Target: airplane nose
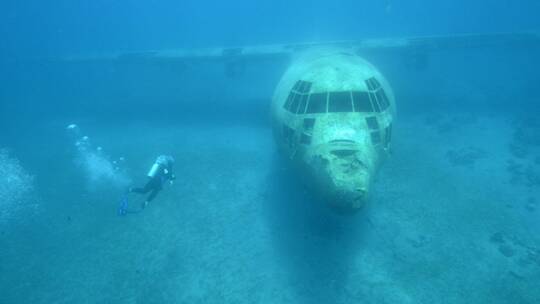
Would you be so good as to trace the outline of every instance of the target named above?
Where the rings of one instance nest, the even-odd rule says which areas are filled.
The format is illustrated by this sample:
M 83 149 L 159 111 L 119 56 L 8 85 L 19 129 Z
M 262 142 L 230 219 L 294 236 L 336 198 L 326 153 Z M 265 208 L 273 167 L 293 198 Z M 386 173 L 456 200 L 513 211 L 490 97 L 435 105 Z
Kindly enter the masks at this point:
M 361 197 L 365 197 L 365 196 L 367 192 L 368 191 L 364 188 L 356 188 L 355 191 L 357 195 L 357 196 Z
M 346 190 L 336 191 L 331 199 L 332 204 L 336 209 L 340 210 L 345 213 L 349 213 L 357 211 L 361 209 L 366 204 L 367 200 L 367 193 L 366 189 L 362 188 L 358 188 L 353 190 Z
M 367 190 L 364 188 L 357 188 L 349 194 L 349 198 L 348 202 L 350 206 L 354 209 L 358 209 L 362 208 L 365 204 L 367 200 Z

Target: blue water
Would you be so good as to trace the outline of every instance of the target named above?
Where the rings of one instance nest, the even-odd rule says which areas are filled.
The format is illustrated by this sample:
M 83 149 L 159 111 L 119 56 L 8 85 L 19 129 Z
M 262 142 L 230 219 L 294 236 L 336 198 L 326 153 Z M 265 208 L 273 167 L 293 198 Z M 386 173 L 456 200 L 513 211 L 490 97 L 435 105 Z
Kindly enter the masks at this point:
M 441 3 L 430 1 L 253 1 L 249 2 L 197 1 L 6 1 L 0 2 L 0 303 L 540 303 L 540 125 L 538 118 L 540 55 L 539 43 L 444 49 L 424 52 L 372 51 L 361 54 L 384 74 L 394 90 L 398 112 L 393 134 L 393 151 L 378 173 L 368 206 L 354 215 L 339 214 L 321 204 L 315 194 L 307 190 L 276 149 L 269 118 L 270 99 L 279 80 L 291 62 L 284 59 L 253 61 L 231 75 L 221 63 L 135 62 L 123 61 L 67 62 L 58 59 L 68 55 L 120 51 L 252 45 L 472 33 L 540 31 L 539 1 L 456 1 Z M 118 206 L 127 187 L 141 185 L 157 154 L 173 154 L 177 179 L 140 213 L 118 216 Z M 65 128 L 76 123 L 81 131 L 76 137 Z M 76 145 L 82 136 L 89 136 L 87 149 Z M 129 206 L 137 207 L 142 201 L 133 195 Z

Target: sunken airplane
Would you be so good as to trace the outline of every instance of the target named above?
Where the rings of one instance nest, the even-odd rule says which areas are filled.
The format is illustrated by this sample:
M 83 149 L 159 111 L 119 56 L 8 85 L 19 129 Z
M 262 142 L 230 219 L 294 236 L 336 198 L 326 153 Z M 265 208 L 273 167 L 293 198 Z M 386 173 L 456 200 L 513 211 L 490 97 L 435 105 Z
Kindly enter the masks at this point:
M 372 179 L 382 159 L 388 154 L 390 147 L 392 123 L 396 111 L 393 93 L 388 83 L 377 69 L 357 55 L 338 49 L 336 50 L 317 50 L 301 55 L 286 72 L 277 86 L 272 102 L 272 116 L 274 132 L 280 151 L 289 158 L 299 170 L 301 175 L 308 177 L 308 185 L 315 185 L 314 189 L 332 206 L 342 210 L 352 210 L 361 208 L 367 200 Z
M 207 61 L 224 63 L 227 71 L 254 61 L 284 58 L 292 59 L 290 65 L 278 84 L 272 99 L 271 111 L 274 133 L 280 152 L 291 162 L 301 178 L 330 206 L 349 212 L 362 208 L 368 200 L 371 184 L 382 161 L 388 156 L 391 146 L 392 128 L 396 113 L 395 97 L 390 86 L 379 70 L 358 55 L 366 52 L 387 50 L 401 52 L 415 60 L 423 61 L 429 53 L 439 50 L 503 46 L 536 46 L 540 44 L 540 34 L 536 32 L 523 33 L 477 34 L 388 39 L 370 39 L 355 41 L 320 43 L 312 43 L 224 48 L 192 49 L 102 54 L 95 56 L 81 56 L 65 58 L 69 61 L 181 62 L 190 64 Z

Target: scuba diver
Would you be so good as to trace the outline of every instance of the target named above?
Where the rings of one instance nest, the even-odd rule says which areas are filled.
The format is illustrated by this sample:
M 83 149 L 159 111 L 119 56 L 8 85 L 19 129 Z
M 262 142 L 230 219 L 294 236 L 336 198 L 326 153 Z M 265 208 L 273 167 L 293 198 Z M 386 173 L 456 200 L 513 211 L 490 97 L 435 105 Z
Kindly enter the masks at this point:
M 130 188 L 128 192 L 131 193 L 145 194 L 149 192 L 150 193 L 146 200 L 142 203 L 141 210 L 147 206 L 149 202 L 153 200 L 156 196 L 162 189 L 164 182 L 169 181 L 172 185 L 175 178 L 173 171 L 174 157 L 165 155 L 159 155 L 147 175 L 149 179 L 145 186 L 142 188 Z

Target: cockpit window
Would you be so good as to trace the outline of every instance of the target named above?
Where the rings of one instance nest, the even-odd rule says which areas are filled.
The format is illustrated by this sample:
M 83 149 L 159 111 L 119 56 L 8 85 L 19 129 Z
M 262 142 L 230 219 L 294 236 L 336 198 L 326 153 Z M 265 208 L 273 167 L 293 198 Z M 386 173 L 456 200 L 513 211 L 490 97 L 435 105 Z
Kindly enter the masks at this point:
M 315 118 L 305 118 L 303 121 L 303 128 L 305 132 L 307 132 L 311 133 L 314 127 L 315 123 Z
M 296 112 L 298 114 L 303 114 L 305 113 L 308 97 L 310 95 L 301 94 L 303 95 L 297 95 L 300 100 L 299 105 L 298 103 L 298 108 Z
M 371 79 L 373 78 L 368 78 L 370 79 L 365 80 L 366 85 L 368 89 L 368 90 L 373 91 L 371 90 L 375 90 L 375 89 L 372 84 Z
M 291 105 L 292 102 L 295 96 L 295 94 L 291 92 L 288 97 L 283 107 L 287 110 L 290 111 Z
M 346 91 L 336 92 L 310 93 L 312 86 L 311 82 L 301 80 L 297 81 L 291 90 L 287 99 L 283 107 L 292 114 L 313 114 L 331 112 L 329 113 L 357 112 L 370 113 L 374 112 L 379 113 L 386 110 L 390 105 L 389 99 L 377 78 L 372 77 L 364 81 L 369 91 Z
M 369 91 L 369 96 L 373 105 L 375 112 L 385 111 L 390 105 L 388 98 L 382 87 L 377 79 L 372 77 L 365 81 L 367 87 Z
M 308 94 L 311 88 L 311 82 L 303 81 L 301 81 L 301 80 L 297 82 L 297 89 L 296 89 L 299 93 L 304 94 Z
M 392 124 L 389 124 L 387 128 L 385 130 L 385 145 L 388 147 L 390 143 L 391 139 L 392 128 Z
M 328 93 L 324 92 L 326 93 L 315 93 L 310 95 L 308 104 L 306 112 L 306 114 L 317 113 L 325 113 L 327 109 L 326 110 L 327 104 L 327 99 Z
M 303 119 L 303 131 L 300 140 L 301 144 L 310 145 L 311 143 L 312 136 L 315 123 L 315 118 L 307 118 Z
M 378 82 L 376 78 L 372 77 L 366 80 L 366 84 L 369 90 L 374 91 L 380 88 L 381 86 L 379 82 Z
M 312 83 L 306 81 L 300 80 L 296 82 L 292 90 L 293 90 L 299 93 L 305 94 L 309 93 L 311 86 Z
M 311 89 L 312 83 L 306 81 L 300 80 L 295 83 L 290 93 L 287 100 L 284 105 L 284 108 L 290 112 L 294 113 L 303 114 L 305 111 L 308 95 Z
M 351 94 L 348 90 L 344 92 L 330 92 L 329 95 L 328 112 L 353 112 Z
M 293 129 L 286 125 L 283 125 L 282 133 L 283 131 L 283 137 L 285 141 L 289 147 L 293 147 L 294 143 L 294 136 L 295 132 L 294 129 Z
M 296 112 L 298 108 L 299 102 L 300 104 L 301 95 L 297 94 L 295 94 L 292 101 L 290 105 L 289 111 L 293 113 L 297 113 Z M 292 92 L 291 94 L 293 94 Z
M 293 87 L 292 90 L 299 91 L 299 87 L 301 86 L 302 82 L 303 81 L 297 81 Z
M 354 109 L 355 112 L 373 112 L 373 109 L 371 105 L 370 99 L 367 92 L 359 91 L 353 91 L 352 93 Z
M 376 96 L 374 93 L 370 92 L 369 95 L 373 107 L 375 112 L 380 113 L 381 111 L 381 110 L 377 101 Z
M 373 145 L 376 145 L 380 143 L 381 141 L 380 132 L 376 131 L 378 132 L 371 132 L 371 140 Z
M 389 106 L 389 102 L 387 97 L 383 89 L 381 88 L 376 94 L 381 110 L 386 110 Z
M 367 126 L 368 124 L 369 129 L 375 130 L 379 129 L 379 125 L 376 117 L 367 117 L 366 120 Z

